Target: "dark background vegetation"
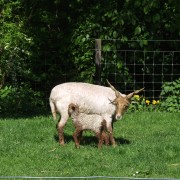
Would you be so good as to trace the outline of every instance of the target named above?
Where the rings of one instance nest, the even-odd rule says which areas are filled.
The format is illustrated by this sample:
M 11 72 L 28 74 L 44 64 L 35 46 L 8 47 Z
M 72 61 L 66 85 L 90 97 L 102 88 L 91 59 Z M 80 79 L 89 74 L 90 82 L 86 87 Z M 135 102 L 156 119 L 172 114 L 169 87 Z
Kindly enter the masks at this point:
M 138 1 L 122 0 L 101 1 L 93 0 L 73 0 L 69 1 L 65 0 L 16 0 L 10 1 L 4 0 L 0 0 L 0 113 L 15 114 L 21 114 L 39 112 L 48 106 L 48 96 L 53 86 L 60 83 L 70 81 L 80 81 L 94 83 L 95 68 L 94 57 L 94 38 L 107 39 L 119 39 L 124 43 L 120 43 L 116 48 L 121 49 L 129 48 L 131 49 L 154 50 L 154 44 L 147 41 L 138 41 L 135 43 L 126 43 L 127 40 L 178 40 L 180 35 L 180 6 L 178 0 L 168 0 L 156 1 L 142 0 Z M 158 42 L 157 50 L 179 50 L 179 45 L 173 42 L 165 44 L 160 41 Z M 109 41 L 104 41 L 104 51 L 108 51 L 109 46 Z M 179 57 L 176 57 L 174 63 L 179 63 Z M 121 59 L 117 60 L 123 64 Z

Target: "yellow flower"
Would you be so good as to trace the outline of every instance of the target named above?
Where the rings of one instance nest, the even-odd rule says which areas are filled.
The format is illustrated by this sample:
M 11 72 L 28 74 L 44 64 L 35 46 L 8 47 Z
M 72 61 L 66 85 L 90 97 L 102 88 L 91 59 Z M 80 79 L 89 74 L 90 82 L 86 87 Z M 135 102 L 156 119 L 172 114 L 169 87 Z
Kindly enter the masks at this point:
M 156 103 L 159 104 L 160 102 L 158 99 Z
M 150 103 L 150 102 L 151 101 L 147 100 L 145 101 L 148 106 Z
M 139 95 L 134 95 L 133 97 L 137 100 L 139 101 L 140 99 Z
M 156 100 L 153 100 L 152 103 L 154 105 L 157 103 Z

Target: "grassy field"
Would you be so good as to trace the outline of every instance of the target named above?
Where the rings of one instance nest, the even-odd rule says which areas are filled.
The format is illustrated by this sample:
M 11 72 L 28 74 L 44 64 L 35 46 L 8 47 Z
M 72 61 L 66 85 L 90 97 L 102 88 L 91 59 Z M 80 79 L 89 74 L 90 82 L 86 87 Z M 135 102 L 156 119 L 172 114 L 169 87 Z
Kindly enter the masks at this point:
M 111 146 L 105 146 L 100 150 L 97 149 L 97 142 L 93 134 L 86 132 L 84 134 L 84 138 L 80 149 L 76 149 L 72 137 L 72 133 L 75 130 L 70 119 L 65 128 L 65 135 L 66 143 L 64 147 L 59 146 L 56 128 L 55 129 L 56 123 L 52 121 L 52 116 L 40 116 L 32 118 L 0 119 L 0 176 L 43 176 L 48 177 L 53 176 L 57 177 L 64 176 L 110 176 L 127 177 L 176 178 L 180 178 L 180 114 L 170 113 L 149 112 L 143 113 L 127 113 L 122 120 L 115 123 L 114 126 L 114 134 L 117 144 L 115 148 Z

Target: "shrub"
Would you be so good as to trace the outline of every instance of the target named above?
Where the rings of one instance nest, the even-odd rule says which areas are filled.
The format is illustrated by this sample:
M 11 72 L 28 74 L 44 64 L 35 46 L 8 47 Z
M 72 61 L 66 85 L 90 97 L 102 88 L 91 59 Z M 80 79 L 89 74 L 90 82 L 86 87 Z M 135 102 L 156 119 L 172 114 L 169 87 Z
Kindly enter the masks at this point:
M 135 95 L 132 97 L 132 101 L 131 104 L 129 108 L 130 111 L 142 111 L 145 107 L 146 106 L 145 99 L 144 98 L 139 96 L 140 95 Z
M 150 100 L 144 98 L 143 96 L 141 97 L 138 95 L 134 95 L 132 99 L 132 102 L 129 108 L 129 111 L 159 111 L 176 112 L 180 112 L 180 78 L 172 82 L 165 82 L 162 87 L 162 90 L 160 96 L 160 100 L 154 100 L 150 101 Z
M 165 82 L 162 87 L 162 91 L 160 95 L 162 100 L 161 106 L 164 110 L 165 109 L 170 112 L 180 112 L 180 106 L 179 108 L 180 104 L 180 78 L 172 82 Z
M 6 115 L 13 115 L 17 114 L 20 115 L 36 113 L 44 106 L 43 97 L 42 99 L 42 94 L 40 94 L 40 92 L 33 91 L 28 84 L 20 84 L 22 85 L 18 87 L 6 86 L 5 87 L 0 89 L 0 113 Z
M 132 111 L 158 111 L 160 110 L 160 106 L 161 104 L 159 100 L 155 100 L 149 101 L 151 100 L 146 99 L 142 96 L 136 95 L 134 95 L 132 99 L 131 106 L 130 104 L 129 110 Z

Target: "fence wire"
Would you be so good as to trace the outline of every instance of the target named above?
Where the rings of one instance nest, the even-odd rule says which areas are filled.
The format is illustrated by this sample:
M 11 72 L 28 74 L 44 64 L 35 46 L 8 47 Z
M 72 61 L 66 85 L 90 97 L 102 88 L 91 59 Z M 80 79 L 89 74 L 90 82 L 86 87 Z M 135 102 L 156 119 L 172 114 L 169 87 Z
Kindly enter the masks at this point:
M 144 96 L 149 99 L 160 99 L 160 94 L 162 90 L 162 85 L 166 82 L 171 82 L 180 78 L 180 50 L 177 48 L 180 44 L 180 40 L 130 40 L 124 41 L 116 39 L 111 39 L 105 40 L 101 39 L 102 46 L 100 50 L 98 49 L 101 53 L 100 62 L 101 60 L 101 80 L 105 82 L 105 79 L 110 79 L 112 84 L 115 84 L 119 91 L 126 94 L 140 88 L 145 87 Z M 147 41 L 153 43 L 153 46 L 151 43 L 150 47 L 146 46 L 145 48 L 135 49 L 123 49 L 123 47 L 131 46 L 131 43 L 138 43 L 142 41 Z M 172 43 L 173 41 L 174 45 L 169 45 L 169 50 L 165 43 Z

